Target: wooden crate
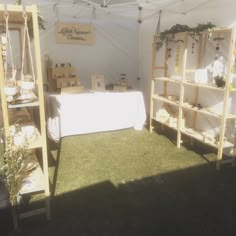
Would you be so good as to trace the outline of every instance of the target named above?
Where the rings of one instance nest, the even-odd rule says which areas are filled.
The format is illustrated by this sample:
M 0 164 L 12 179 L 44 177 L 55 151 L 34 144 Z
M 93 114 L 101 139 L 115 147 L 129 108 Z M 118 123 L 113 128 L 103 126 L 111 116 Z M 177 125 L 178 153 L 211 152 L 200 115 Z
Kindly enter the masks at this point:
M 79 85 L 79 78 L 75 76 L 75 68 L 71 66 L 63 66 L 65 67 L 59 66 L 61 67 L 54 67 L 48 68 L 47 72 L 48 84 L 48 88 L 49 92 L 60 92 L 60 91 L 62 87 L 77 86 Z

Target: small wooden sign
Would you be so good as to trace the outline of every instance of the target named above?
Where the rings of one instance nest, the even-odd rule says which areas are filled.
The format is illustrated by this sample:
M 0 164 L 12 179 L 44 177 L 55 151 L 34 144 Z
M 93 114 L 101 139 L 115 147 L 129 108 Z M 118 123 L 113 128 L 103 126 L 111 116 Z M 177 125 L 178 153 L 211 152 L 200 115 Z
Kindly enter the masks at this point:
M 70 44 L 84 44 L 89 45 L 93 44 L 95 40 L 94 27 L 90 24 L 67 23 L 66 23 L 65 23 L 60 22 L 56 23 L 56 41 L 57 43 Z
M 91 75 L 92 89 L 92 90 L 97 91 L 105 91 L 105 82 L 104 75 L 94 74 L 95 75 Z

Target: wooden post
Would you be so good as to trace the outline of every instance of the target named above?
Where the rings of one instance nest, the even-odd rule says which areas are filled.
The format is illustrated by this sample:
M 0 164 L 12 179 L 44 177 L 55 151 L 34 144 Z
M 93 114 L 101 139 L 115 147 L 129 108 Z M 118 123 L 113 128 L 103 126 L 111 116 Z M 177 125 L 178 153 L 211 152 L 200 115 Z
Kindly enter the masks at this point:
M 153 98 L 155 86 L 154 77 L 155 79 L 155 74 L 156 68 L 155 70 L 156 62 L 156 58 L 157 42 L 158 36 L 156 35 L 153 36 L 152 53 L 152 76 L 151 81 L 150 98 L 150 108 L 149 127 L 149 131 L 151 132 L 153 131 L 152 120 L 154 115 L 153 112 L 153 107 L 154 105 Z
M 151 83 L 151 92 L 150 90 L 151 95 L 150 98 L 151 96 L 150 101 L 150 110 L 149 125 L 149 130 L 152 134 L 153 128 L 152 124 L 153 114 L 153 108 L 154 104 L 152 95 L 154 94 L 154 85 L 155 87 L 154 82 L 154 81 L 152 78 Z
M 188 34 L 186 31 L 184 39 L 184 53 L 183 57 L 182 74 L 182 79 L 180 85 L 180 91 L 179 106 L 179 110 L 177 124 L 177 147 L 180 148 L 181 142 L 181 121 L 183 117 L 183 108 L 182 108 L 184 96 L 184 84 L 186 76 L 186 71 L 187 57 L 188 49 L 187 51 L 188 41 Z
M 9 129 L 9 119 L 7 105 L 7 99 L 4 90 L 5 84 L 4 77 L 5 79 L 4 72 L 1 68 L 0 70 L 0 81 L 1 97 L 1 101 L 3 117 L 4 131 L 5 135 L 8 135 Z M 3 65 L 2 53 L 2 49 L 0 46 L 0 65 Z
M 51 219 L 50 208 L 50 195 L 49 186 L 48 165 L 47 141 L 46 136 L 47 138 L 46 129 L 46 121 L 44 104 L 43 85 L 42 68 L 41 61 L 40 46 L 39 37 L 38 20 L 37 9 L 35 5 L 34 4 L 31 8 L 32 13 L 33 27 L 34 41 L 35 57 L 39 59 L 37 60 L 36 61 L 36 73 L 38 84 L 39 92 L 38 94 L 40 106 L 39 105 L 40 119 L 40 126 L 43 143 L 42 145 L 43 165 L 44 182 L 45 186 L 46 204 L 46 213 L 47 219 Z
M 197 65 L 197 69 L 201 68 L 202 64 L 202 34 L 199 35 L 198 48 L 198 56 Z M 195 90 L 194 104 L 197 105 L 198 103 L 199 92 L 199 88 L 198 86 Z M 194 129 L 196 129 L 196 123 L 197 113 L 195 112 L 193 112 L 192 127 Z
M 227 117 L 228 111 L 228 101 L 230 90 L 229 91 L 230 80 L 231 70 L 233 63 L 233 59 L 234 57 L 233 52 L 235 47 L 236 33 L 236 27 L 233 27 L 231 31 L 230 45 L 228 57 L 228 65 L 227 67 L 228 69 L 226 77 L 226 82 L 224 92 L 224 101 L 223 112 L 221 121 L 220 138 L 219 136 L 218 151 L 217 158 L 216 169 L 219 170 L 220 168 L 223 152 L 224 142 L 224 138 L 225 134 Z
M 168 41 L 166 38 L 165 46 L 166 44 L 165 49 L 165 54 L 164 69 L 164 77 L 168 77 Z M 165 80 L 164 84 L 163 91 L 164 96 L 167 96 L 167 83 Z

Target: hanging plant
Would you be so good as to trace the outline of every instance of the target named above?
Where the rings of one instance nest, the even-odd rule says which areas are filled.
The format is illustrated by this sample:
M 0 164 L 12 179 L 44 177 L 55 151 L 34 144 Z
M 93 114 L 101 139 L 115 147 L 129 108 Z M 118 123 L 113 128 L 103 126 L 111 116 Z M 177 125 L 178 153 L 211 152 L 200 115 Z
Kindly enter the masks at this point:
M 192 37 L 194 37 L 203 31 L 215 27 L 215 25 L 209 22 L 210 23 L 204 24 L 198 24 L 198 26 L 194 27 L 190 27 L 186 25 L 177 24 L 173 26 L 168 30 L 166 30 L 160 33 L 158 38 L 157 45 L 157 49 L 160 49 L 165 41 L 168 40 L 172 42 L 176 43 L 180 41 L 183 42 L 183 40 L 175 40 L 175 34 L 183 32 L 191 32 Z

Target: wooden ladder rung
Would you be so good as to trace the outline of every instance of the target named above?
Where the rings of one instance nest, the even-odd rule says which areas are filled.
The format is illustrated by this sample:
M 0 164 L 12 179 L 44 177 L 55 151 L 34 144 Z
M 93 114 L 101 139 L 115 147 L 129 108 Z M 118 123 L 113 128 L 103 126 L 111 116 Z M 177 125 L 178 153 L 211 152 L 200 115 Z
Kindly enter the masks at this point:
M 19 218 L 22 219 L 30 217 L 35 215 L 42 214 L 46 213 L 46 208 L 41 208 L 34 210 L 19 214 Z

